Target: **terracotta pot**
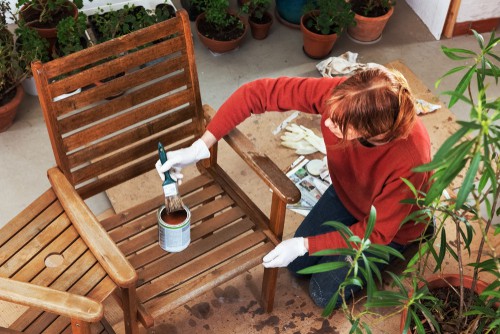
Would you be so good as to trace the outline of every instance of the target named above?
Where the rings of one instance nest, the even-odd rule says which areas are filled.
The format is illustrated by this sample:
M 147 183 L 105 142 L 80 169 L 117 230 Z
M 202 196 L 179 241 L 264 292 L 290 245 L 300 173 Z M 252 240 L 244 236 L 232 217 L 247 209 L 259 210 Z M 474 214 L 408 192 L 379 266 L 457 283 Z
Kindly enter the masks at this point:
M 56 40 L 57 42 L 57 31 L 56 27 L 44 28 L 36 27 L 33 23 L 29 23 L 28 26 L 38 32 L 39 35 L 43 38 L 47 39 L 49 42 L 49 50 L 53 50 Z M 70 1 L 67 1 L 67 2 L 71 8 L 72 14 L 75 19 L 76 20 L 78 16 L 78 9 L 74 3 Z M 21 8 L 21 12 L 26 8 L 26 4 Z
M 381 39 L 383 30 L 394 11 L 394 7 L 391 7 L 389 11 L 384 15 L 377 17 L 366 17 L 355 13 L 356 26 L 349 26 L 347 30 L 348 35 L 355 41 L 363 43 L 373 43 L 377 42 Z
M 450 285 L 456 287 L 460 287 L 460 276 L 457 274 L 446 274 L 433 276 L 427 279 L 427 285 L 429 290 L 446 287 Z M 486 282 L 478 280 L 474 291 L 478 294 L 482 293 L 482 292 L 488 285 Z M 468 276 L 463 276 L 464 284 L 464 288 L 470 289 L 473 281 L 472 277 Z M 400 328 L 400 332 L 403 332 L 404 326 L 407 316 L 407 311 L 403 310 L 401 317 Z M 419 283 L 419 287 L 421 287 L 425 284 L 423 282 Z
M 0 107 L 0 132 L 4 132 L 12 125 L 17 112 L 18 107 L 21 102 L 24 95 L 24 91 L 21 85 L 18 85 L 16 89 L 16 93 L 13 99 L 6 104 Z
M 273 23 L 273 19 L 272 15 L 267 12 L 263 14 L 268 18 L 269 22 L 263 24 L 257 23 L 253 21 L 249 18 L 249 23 L 251 30 L 252 36 L 254 39 L 261 40 L 266 38 Z
M 322 59 L 329 55 L 333 48 L 338 36 L 335 34 L 324 35 L 315 33 L 306 28 L 305 24 L 308 18 L 315 14 L 313 11 L 302 16 L 300 23 L 300 28 L 302 32 L 303 36 L 303 49 L 306 55 L 314 59 Z
M 241 43 L 248 29 L 246 24 L 244 24 L 244 31 L 242 35 L 235 40 L 225 41 L 221 41 L 209 38 L 200 33 L 198 27 L 199 23 L 203 20 L 205 20 L 205 13 L 202 13 L 197 17 L 196 22 L 197 33 L 198 37 L 203 44 L 210 50 L 216 53 L 223 53 L 231 51 L 237 48 Z

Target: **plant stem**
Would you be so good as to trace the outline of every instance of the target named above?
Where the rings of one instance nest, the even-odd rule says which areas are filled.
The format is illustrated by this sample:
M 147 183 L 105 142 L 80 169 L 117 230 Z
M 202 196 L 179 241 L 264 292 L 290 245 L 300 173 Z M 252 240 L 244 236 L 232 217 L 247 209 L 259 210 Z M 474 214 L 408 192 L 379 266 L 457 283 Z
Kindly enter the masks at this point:
M 460 225 L 460 220 L 455 218 L 452 220 L 454 220 L 456 227 L 457 256 L 458 262 L 459 275 L 460 287 L 460 291 L 459 295 L 460 299 L 459 312 L 459 319 L 461 319 L 463 315 L 464 305 L 464 291 L 463 280 L 464 276 L 463 269 L 463 261 L 461 251 L 461 241 L 460 228 L 459 223 Z M 462 323 L 460 320 L 459 325 L 459 330 L 461 329 Z

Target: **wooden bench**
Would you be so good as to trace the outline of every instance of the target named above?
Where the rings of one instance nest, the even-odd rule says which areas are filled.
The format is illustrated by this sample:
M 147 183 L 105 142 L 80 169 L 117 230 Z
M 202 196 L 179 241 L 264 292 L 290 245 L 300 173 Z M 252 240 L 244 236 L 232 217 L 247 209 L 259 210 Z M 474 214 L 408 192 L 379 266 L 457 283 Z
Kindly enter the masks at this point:
M 187 146 L 203 134 L 211 107 L 202 106 L 189 21 L 185 10 L 179 10 L 176 17 L 155 25 L 48 63 L 35 63 L 32 68 L 57 165 L 82 199 L 86 199 L 152 170 L 157 159 L 157 143 L 162 141 L 167 151 Z M 191 210 L 191 243 L 187 249 L 179 253 L 167 253 L 158 246 L 157 210 L 165 200 L 161 195 L 99 222 L 123 254 L 119 262 L 128 261 L 137 274 L 137 280 L 132 287 L 122 287 L 121 303 L 124 307 L 127 332 L 137 332 L 134 310 L 138 309 L 138 318 L 146 328 L 152 326 L 155 318 L 197 296 L 261 263 L 264 255 L 275 247 L 282 237 L 286 206 L 299 200 L 300 192 L 276 165 L 266 156 L 257 152 L 251 142 L 236 130 L 224 138 L 232 149 L 258 174 L 272 192 L 272 206 L 269 215 L 265 215 L 248 197 L 217 163 L 217 144 L 211 150 L 211 158 L 197 164 L 199 175 L 184 182 L 180 189 L 183 201 Z M 262 292 L 263 303 L 268 311 L 272 309 L 278 269 L 265 269 Z M 82 88 L 78 94 L 56 101 L 56 97 Z M 95 215 L 86 212 L 82 219 L 95 220 Z M 93 84 L 98 80 L 106 82 L 98 85 Z

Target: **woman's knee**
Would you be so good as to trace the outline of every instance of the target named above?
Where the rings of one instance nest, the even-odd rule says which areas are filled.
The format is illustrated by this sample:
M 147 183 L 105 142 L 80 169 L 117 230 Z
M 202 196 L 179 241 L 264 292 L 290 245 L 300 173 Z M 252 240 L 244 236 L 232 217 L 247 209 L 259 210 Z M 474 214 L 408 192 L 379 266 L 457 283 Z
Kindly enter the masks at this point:
M 313 274 L 310 280 L 309 293 L 311 298 L 316 305 L 323 308 L 327 305 L 333 296 L 340 288 L 340 286 L 344 278 L 336 275 L 332 275 L 332 272 L 327 273 Z M 358 286 L 352 285 L 347 285 L 344 290 L 344 299 L 348 302 L 351 298 L 353 294 L 361 290 Z M 339 290 L 339 295 L 334 308 L 339 308 L 342 304 L 342 298 Z

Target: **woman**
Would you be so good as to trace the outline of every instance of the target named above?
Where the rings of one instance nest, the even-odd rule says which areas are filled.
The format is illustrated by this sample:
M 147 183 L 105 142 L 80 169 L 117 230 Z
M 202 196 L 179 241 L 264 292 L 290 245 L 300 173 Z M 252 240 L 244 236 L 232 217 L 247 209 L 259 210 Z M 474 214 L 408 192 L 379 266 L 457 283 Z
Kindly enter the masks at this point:
M 215 115 L 203 136 L 187 148 L 167 153 L 168 161 L 162 166 L 158 161 L 156 166 L 161 177 L 169 169 L 174 176 L 181 178 L 180 169 L 201 159 L 209 157 L 209 147 L 249 116 L 267 111 L 283 111 L 294 110 L 321 115 L 321 129 L 327 151 L 327 158 L 332 184 L 300 225 L 293 238 L 284 241 L 262 259 L 264 267 L 288 267 L 292 273 L 315 264 L 345 259 L 339 256 L 309 256 L 321 250 L 345 247 L 344 239 L 332 227 L 322 224 L 327 221 L 338 221 L 348 226 L 354 234 L 363 238 L 372 204 L 377 209 L 377 221 L 369 240 L 375 243 L 388 245 L 401 252 L 408 244 L 420 237 L 424 227 L 411 222 L 400 226 L 404 218 L 417 208 L 407 204 L 400 204 L 401 199 L 412 198 L 412 194 L 401 178 L 409 179 L 416 188 L 425 191 L 430 175 L 426 173 L 414 173 L 412 168 L 430 161 L 430 142 L 426 129 L 416 115 L 413 98 L 406 81 L 399 72 L 380 67 L 359 72 L 348 78 L 284 78 L 256 80 L 241 87 L 228 98 Z M 310 275 L 310 294 L 316 305 L 324 307 L 346 277 L 347 268 Z M 357 286 L 347 288 L 348 295 L 359 290 Z

